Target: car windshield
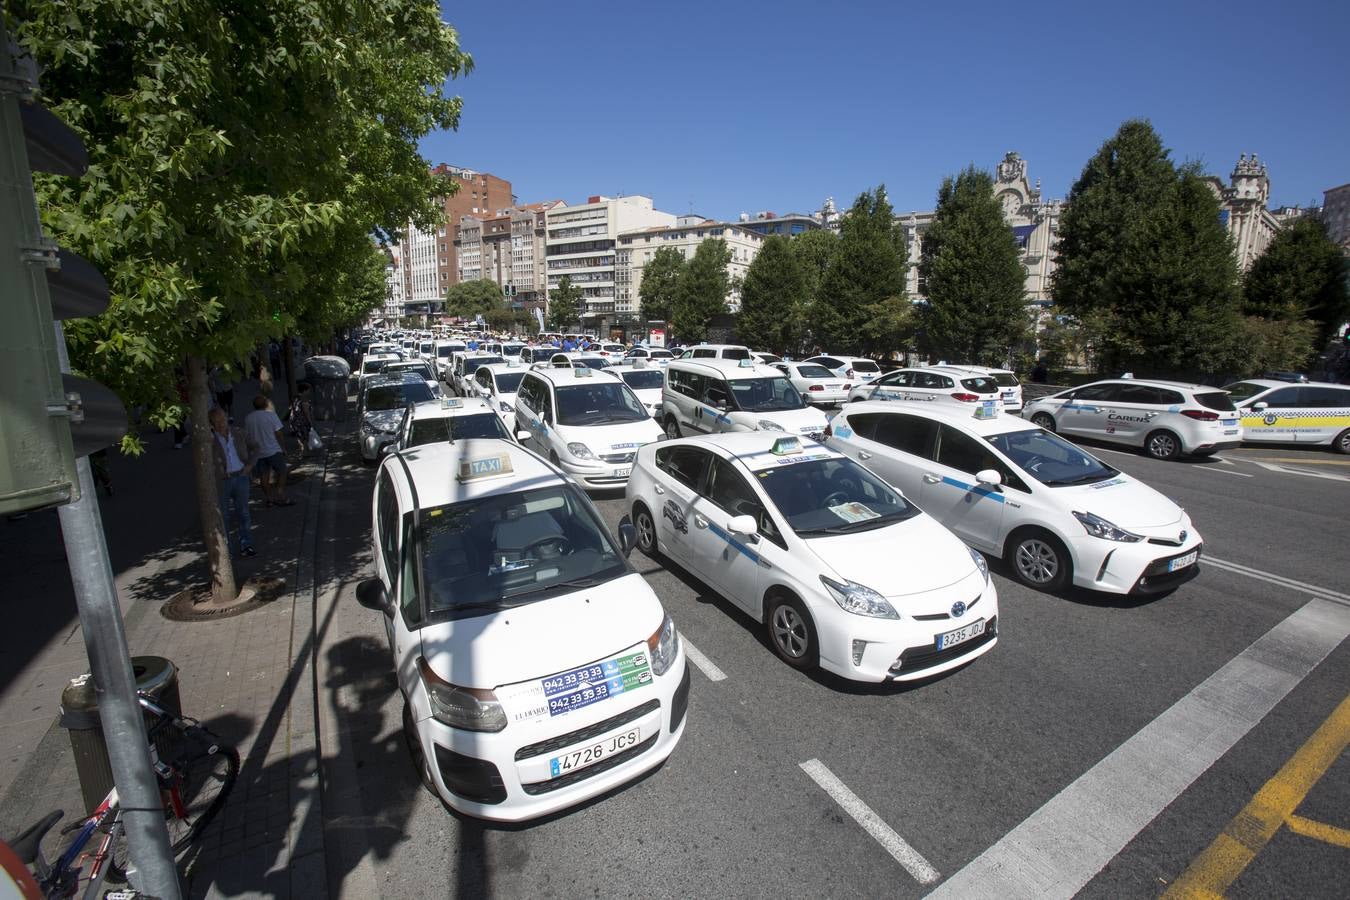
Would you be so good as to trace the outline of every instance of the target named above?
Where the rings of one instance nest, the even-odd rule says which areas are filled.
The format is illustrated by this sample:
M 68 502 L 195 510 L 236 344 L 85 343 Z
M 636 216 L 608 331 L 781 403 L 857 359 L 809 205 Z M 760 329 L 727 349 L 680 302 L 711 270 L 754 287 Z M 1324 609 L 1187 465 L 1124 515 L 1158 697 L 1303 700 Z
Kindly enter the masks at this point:
M 651 350 L 649 354 L 650 358 L 655 359 L 674 359 L 674 354 L 666 350 L 657 349 L 655 350 Z
M 1117 470 L 1101 462 L 1053 433 L 1036 429 L 1025 429 L 987 437 L 987 441 L 1032 478 L 1048 486 L 1061 486 L 1085 484 L 1107 480 L 1119 474 Z
M 734 379 L 728 381 L 736 408 L 745 411 L 762 412 L 799 409 L 804 408 L 805 404 L 800 394 L 784 376 L 768 378 Z
M 663 385 L 663 373 L 655 370 L 634 370 L 622 372 L 621 377 L 632 389 L 660 389 Z
M 1269 389 L 1268 387 L 1248 382 L 1241 382 L 1232 384 L 1223 388 L 1228 394 L 1230 401 L 1240 402 L 1247 400 L 1256 395 Z
M 794 531 L 800 536 L 809 537 L 869 530 L 907 519 L 917 514 L 918 510 L 869 471 L 850 459 L 836 457 L 820 460 L 812 460 L 760 470 L 755 473 L 766 493 Z
M 735 360 L 750 359 L 751 355 L 749 350 L 745 348 L 738 348 L 726 348 L 722 350 L 720 354 L 721 358 Z
M 466 358 L 464 364 L 464 369 L 465 375 L 472 375 L 479 366 L 504 362 L 503 358 L 499 356 L 476 356 Z
M 408 371 L 414 373 L 427 380 L 435 380 L 435 376 L 427 363 L 399 363 L 387 366 L 384 371 L 387 373 Z
M 556 390 L 558 413 L 558 425 L 599 425 L 649 420 L 650 415 L 626 385 L 610 380 L 597 380 L 599 376 L 593 376 L 586 384 L 560 387 Z
M 560 485 L 493 496 L 422 511 L 420 544 L 428 614 L 433 617 L 465 618 L 544 599 L 552 595 L 591 586 L 625 575 L 629 570 L 591 506 L 574 488 Z
M 434 399 L 430 388 L 423 380 L 389 385 L 372 386 L 366 393 L 365 410 L 379 410 L 402 409 L 410 403 L 416 403 Z
M 593 369 L 603 369 L 608 368 L 608 361 L 602 357 L 573 357 L 570 364 L 575 367 L 582 366 Z
M 797 367 L 798 377 L 807 378 L 817 378 L 826 379 L 835 377 L 831 371 L 823 366 L 813 364 L 811 365 L 802 365 Z
M 509 372 L 505 373 L 497 372 L 495 376 L 496 391 L 500 394 L 513 394 L 517 391 L 524 374 L 523 372 Z
M 492 412 L 478 414 L 414 419 L 408 441 L 409 447 L 432 443 L 471 438 L 498 438 L 511 440 L 511 436 L 507 433 L 500 417 Z
M 453 351 L 452 347 L 445 345 L 436 348 L 436 354 L 437 358 L 445 359 L 450 357 Z
M 524 344 L 504 344 L 501 353 L 505 356 L 516 357 L 520 356 L 521 352 L 524 348 Z

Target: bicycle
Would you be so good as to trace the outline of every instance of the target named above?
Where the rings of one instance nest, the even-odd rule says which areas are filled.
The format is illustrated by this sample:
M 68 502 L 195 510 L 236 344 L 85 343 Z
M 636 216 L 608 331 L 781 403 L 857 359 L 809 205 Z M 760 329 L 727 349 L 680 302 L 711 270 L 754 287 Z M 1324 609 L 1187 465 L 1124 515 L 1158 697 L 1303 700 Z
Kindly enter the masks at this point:
M 148 729 L 151 756 L 159 786 L 172 850 L 176 857 L 186 850 L 220 811 L 239 773 L 239 754 L 193 718 L 170 712 L 142 692 L 137 701 L 151 719 Z M 115 786 L 89 816 L 67 826 L 62 833 L 78 832 L 54 864 L 49 864 L 41 853 L 40 842 L 65 813 L 59 810 L 52 812 L 7 843 L 24 865 L 31 867 L 42 895 L 49 900 L 81 896 L 87 900 L 99 898 L 105 882 L 122 883 L 126 882 L 126 857 L 124 826 L 117 790 Z M 96 834 L 102 835 L 92 855 L 84 851 Z M 107 894 L 129 900 L 136 892 L 120 891 Z M 167 750 L 173 757 L 167 764 L 160 757 Z M 84 872 L 86 857 L 90 860 L 87 876 Z

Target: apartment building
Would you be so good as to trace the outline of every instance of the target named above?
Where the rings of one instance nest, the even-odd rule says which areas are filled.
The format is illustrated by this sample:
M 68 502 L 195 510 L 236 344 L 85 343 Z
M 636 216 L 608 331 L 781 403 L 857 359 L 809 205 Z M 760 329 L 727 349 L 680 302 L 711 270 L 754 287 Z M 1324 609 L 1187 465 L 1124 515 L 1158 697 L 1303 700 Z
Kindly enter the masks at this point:
M 644 268 L 661 247 L 672 247 L 691 260 L 703 240 L 722 238 L 732 255 L 727 269 L 730 286 L 726 300 L 729 312 L 740 312 L 740 284 L 764 240 L 764 235 L 739 223 L 719 222 L 693 215 L 678 217 L 673 225 L 655 227 L 619 234 L 616 252 L 615 287 L 615 312 L 618 319 L 638 316 L 640 309 L 640 287 Z

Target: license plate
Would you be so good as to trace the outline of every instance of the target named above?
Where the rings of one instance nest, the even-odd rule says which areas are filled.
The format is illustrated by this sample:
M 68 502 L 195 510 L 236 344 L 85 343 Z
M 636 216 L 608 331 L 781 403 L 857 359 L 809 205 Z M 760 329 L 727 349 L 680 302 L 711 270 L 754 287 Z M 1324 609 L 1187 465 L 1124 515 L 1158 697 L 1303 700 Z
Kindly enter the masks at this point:
M 1226 426 L 1235 426 L 1238 424 L 1238 420 L 1234 418 L 1235 419 L 1225 419 L 1221 420 L 1221 425 Z
M 1016 396 L 1016 391 L 1005 391 L 1002 395 L 1003 399 L 1007 401 L 1011 401 L 1015 400 Z
M 1239 429 L 1230 429 L 1223 432 L 1225 436 L 1230 436 L 1239 434 Z
M 980 619 L 961 628 L 938 635 L 936 639 L 937 650 L 942 650 L 970 640 L 983 634 L 985 630 L 986 620 Z
M 829 390 L 838 390 L 842 388 L 842 384 L 826 384 L 825 387 Z
M 1197 562 L 1200 551 L 1196 550 L 1177 558 L 1173 559 L 1168 562 L 1168 571 L 1173 572 L 1189 566 Z
M 614 470 L 614 477 L 629 477 L 631 472 L 631 468 L 619 468 Z
M 984 401 L 980 407 L 976 411 L 976 419 L 994 419 L 997 415 L 997 401 Z
M 641 741 L 640 728 L 635 727 L 600 742 L 584 747 L 550 759 L 550 770 L 552 778 L 592 765 L 608 757 L 637 745 Z

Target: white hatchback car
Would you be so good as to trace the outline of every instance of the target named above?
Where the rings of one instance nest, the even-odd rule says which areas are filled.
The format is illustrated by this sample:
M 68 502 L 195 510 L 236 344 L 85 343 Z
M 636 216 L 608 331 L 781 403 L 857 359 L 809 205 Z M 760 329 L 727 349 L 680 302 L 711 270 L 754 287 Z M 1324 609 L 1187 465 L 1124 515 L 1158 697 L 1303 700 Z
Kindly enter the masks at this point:
M 771 365 L 782 372 L 799 392 L 807 403 L 816 406 L 826 406 L 839 405 L 845 401 L 853 385 L 835 375 L 832 371 L 817 363 L 781 361 Z
M 1023 393 L 1021 384 L 1012 370 L 970 365 L 953 365 L 941 363 L 936 368 L 953 371 L 970 375 L 991 377 L 998 386 L 1000 398 L 1005 412 L 1019 413 L 1023 405 Z
M 669 350 L 661 348 L 635 347 L 626 354 L 626 359 L 647 359 L 651 365 L 666 366 L 676 356 Z
M 985 375 L 963 373 L 959 371 L 940 367 L 918 367 L 895 370 L 874 381 L 852 388 L 848 398 L 850 403 L 873 400 L 901 402 L 907 404 L 929 404 L 955 407 L 962 413 L 994 417 L 1003 410 L 999 386 L 993 378 Z
M 663 396 L 662 421 L 667 435 L 672 438 L 690 434 L 747 431 L 777 431 L 813 437 L 822 435 L 827 421 L 824 413 L 808 404 L 782 373 L 771 367 L 755 365 L 750 360 L 680 359 L 667 366 Z
M 1141 448 L 1153 458 L 1172 460 L 1184 455 L 1203 456 L 1238 446 L 1243 438 L 1243 428 L 1232 400 L 1223 389 L 1169 381 L 1123 379 L 1096 382 L 1028 402 L 1023 409 L 1023 416 L 1041 427 L 1069 436 L 1090 438 Z
M 847 679 L 875 682 L 922 679 L 967 663 L 995 646 L 998 630 L 998 598 L 983 557 L 864 468 L 837 452 L 797 437 L 741 432 L 669 441 L 641 450 L 624 496 L 636 527 L 638 547 L 651 556 L 664 554 L 712 587 L 765 628 L 772 648 L 789 666 L 822 668 Z
M 880 402 L 849 405 L 832 421 L 827 445 L 863 463 L 974 547 L 1005 560 L 1018 580 L 1037 589 L 1058 590 L 1070 584 L 1103 592 L 1150 594 L 1171 591 L 1197 574 L 1202 541 L 1184 510 L 1165 496 L 1053 434 L 1019 417 L 1004 414 L 994 419 L 978 419 L 946 407 L 901 406 Z
M 550 814 L 602 795 L 660 765 L 675 750 L 686 724 L 690 676 L 676 627 L 645 580 L 625 559 L 635 540 L 631 524 L 621 522 L 617 544 L 587 497 L 557 469 L 524 448 L 503 440 L 472 439 L 420 446 L 385 456 L 372 499 L 374 577 L 357 586 L 357 601 L 381 614 L 403 703 L 403 728 L 422 781 L 459 813 L 500 821 L 520 821 Z
M 662 397 L 664 381 L 664 373 L 661 368 L 654 366 L 648 367 L 645 359 L 627 360 L 630 365 L 614 366 L 603 371 L 620 379 L 631 388 L 639 400 L 650 412 L 653 418 L 660 418 L 662 410 Z
M 820 354 L 803 361 L 817 363 L 829 369 L 838 377 L 856 384 L 870 382 L 881 376 L 881 370 L 876 362 L 866 358 Z
M 1270 379 L 1251 379 L 1224 387 L 1239 410 L 1243 429 L 1243 440 L 1249 442 L 1293 442 L 1298 444 L 1328 446 L 1341 454 L 1350 454 L 1350 385 L 1313 382 L 1296 384 Z

